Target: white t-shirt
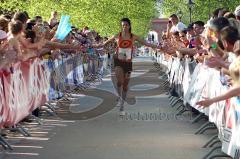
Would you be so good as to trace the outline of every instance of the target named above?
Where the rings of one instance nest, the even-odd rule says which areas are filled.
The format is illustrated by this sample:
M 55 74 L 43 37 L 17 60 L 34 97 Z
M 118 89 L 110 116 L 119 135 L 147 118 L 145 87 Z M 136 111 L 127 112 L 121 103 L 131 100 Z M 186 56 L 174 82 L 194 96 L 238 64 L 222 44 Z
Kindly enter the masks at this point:
M 232 63 L 237 57 L 234 53 L 230 52 L 228 52 L 228 62 Z
M 177 32 L 183 31 L 186 27 L 187 29 L 186 25 L 181 22 L 177 22 L 179 23 L 177 25 L 173 25 L 170 30 L 170 32 L 173 32 L 171 33 L 176 32 L 179 31 Z

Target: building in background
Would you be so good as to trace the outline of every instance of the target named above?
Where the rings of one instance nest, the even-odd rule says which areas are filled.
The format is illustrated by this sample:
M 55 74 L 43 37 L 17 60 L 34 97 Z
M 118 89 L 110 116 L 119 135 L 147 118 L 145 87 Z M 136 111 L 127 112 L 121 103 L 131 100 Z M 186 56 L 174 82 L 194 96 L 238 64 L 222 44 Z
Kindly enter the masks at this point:
M 155 18 L 157 19 L 153 19 L 151 22 L 150 30 L 148 34 L 147 40 L 149 40 L 149 42 L 153 42 L 156 43 L 161 42 L 161 37 L 163 32 L 167 30 L 168 18 Z

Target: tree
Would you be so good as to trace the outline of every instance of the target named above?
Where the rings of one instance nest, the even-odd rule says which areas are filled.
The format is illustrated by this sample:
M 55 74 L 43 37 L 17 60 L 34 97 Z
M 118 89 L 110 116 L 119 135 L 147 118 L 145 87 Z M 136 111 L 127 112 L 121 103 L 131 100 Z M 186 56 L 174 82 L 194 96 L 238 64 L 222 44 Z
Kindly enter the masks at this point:
M 208 19 L 210 14 L 216 9 L 222 7 L 226 8 L 233 12 L 238 5 L 240 5 L 240 0 L 233 0 L 235 1 L 229 0 L 193 0 L 195 4 L 192 9 L 192 17 L 193 21 L 200 20 L 205 21 L 205 23 Z M 187 4 L 188 0 L 165 0 L 161 2 L 161 7 L 162 11 L 166 17 L 174 13 L 178 13 L 181 9 L 181 11 L 183 14 L 182 20 L 187 24 L 189 23 L 189 11 L 188 6 Z
M 72 24 L 78 27 L 88 26 L 93 29 L 97 30 L 102 35 L 111 35 L 119 31 L 119 20 L 124 17 L 127 17 L 131 19 L 133 26 L 133 32 L 140 35 L 144 35 L 147 33 L 150 23 L 150 19 L 157 17 L 156 0 L 126 0 L 122 1 L 110 0 L 71 0 L 71 2 L 68 0 L 12 0 L 13 1 L 2 0 L 2 2 L 0 5 L 0 9 L 10 10 L 14 11 L 18 10 L 23 11 L 27 11 L 31 17 L 38 15 L 40 15 L 46 20 L 49 20 L 51 11 L 55 10 L 62 14 L 66 14 L 71 16 L 71 20 Z

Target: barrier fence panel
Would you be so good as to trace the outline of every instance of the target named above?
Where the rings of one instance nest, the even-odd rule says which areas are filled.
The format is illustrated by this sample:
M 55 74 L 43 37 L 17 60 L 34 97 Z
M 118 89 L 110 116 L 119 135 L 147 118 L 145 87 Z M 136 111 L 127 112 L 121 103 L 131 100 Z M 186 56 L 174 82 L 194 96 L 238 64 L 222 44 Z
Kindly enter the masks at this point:
M 3 126 L 7 118 L 7 112 L 5 108 L 6 104 L 4 91 L 4 87 L 3 78 L 4 72 L 0 71 L 0 129 L 4 127 Z
M 31 59 L 24 62 L 20 62 L 16 63 L 12 66 L 13 73 L 8 72 L 2 75 L 3 86 L 4 90 L 3 92 L 5 100 L 3 108 L 5 113 L 7 111 L 7 118 L 4 124 L 6 126 L 12 126 L 16 124 L 31 113 L 34 109 L 45 103 L 47 100 L 47 95 L 45 90 L 47 89 L 46 80 L 45 82 L 41 81 L 44 79 L 41 77 L 42 71 L 42 66 L 39 61 L 39 59 Z
M 239 97 L 234 97 L 228 100 L 227 100 L 224 111 L 223 115 L 223 125 L 222 123 L 223 129 L 223 134 L 222 139 L 223 137 L 222 151 L 235 158 L 240 158 L 240 102 Z
M 183 67 L 184 71 L 183 80 L 182 78 L 183 82 L 182 80 L 183 93 L 183 100 L 186 96 L 187 91 L 189 88 L 189 87 L 191 79 L 191 74 L 189 68 L 189 63 L 190 59 L 188 57 L 186 60 L 185 58 L 184 65 L 184 69 Z
M 29 103 L 28 98 L 29 100 L 29 96 L 27 96 L 27 88 L 26 81 L 23 80 L 27 78 L 23 78 L 23 76 L 22 72 L 20 68 L 21 63 L 19 62 L 17 63 L 15 63 L 12 67 L 14 71 L 13 72 L 13 73 L 6 74 L 3 76 L 4 86 L 4 92 L 5 96 L 6 104 L 4 108 L 5 109 L 8 111 L 7 121 L 5 123 L 6 126 L 10 126 L 14 125 L 24 118 L 26 116 L 29 114 L 28 109 L 29 109 L 28 105 Z M 28 71 L 30 70 L 26 70 L 26 73 L 23 75 L 28 75 L 29 72 Z M 27 107 L 27 109 L 25 108 L 24 110 L 24 107 Z
M 183 59 L 180 59 L 179 63 L 179 67 L 177 76 L 176 76 L 177 78 L 175 79 L 176 83 L 175 81 L 176 85 L 176 91 L 179 97 L 182 97 L 183 95 L 183 87 L 182 87 L 184 72 L 185 74 L 184 65 L 185 63 Z
M 184 102 L 189 104 L 193 107 L 197 109 L 199 109 L 196 106 L 196 102 L 200 100 L 203 89 L 206 85 L 209 75 L 208 76 L 209 72 L 207 67 L 203 67 L 203 65 L 202 64 L 198 64 L 195 68 L 193 73 L 191 77 L 190 86 L 192 87 L 189 87 L 186 94 L 184 98 Z M 200 112 L 204 112 L 205 111 L 201 109 Z
M 79 52 L 78 55 L 77 53 L 74 59 L 74 66 L 75 64 L 73 71 L 74 84 L 77 85 L 79 85 L 83 83 L 84 81 L 83 77 L 84 79 L 83 69 L 82 58 Z

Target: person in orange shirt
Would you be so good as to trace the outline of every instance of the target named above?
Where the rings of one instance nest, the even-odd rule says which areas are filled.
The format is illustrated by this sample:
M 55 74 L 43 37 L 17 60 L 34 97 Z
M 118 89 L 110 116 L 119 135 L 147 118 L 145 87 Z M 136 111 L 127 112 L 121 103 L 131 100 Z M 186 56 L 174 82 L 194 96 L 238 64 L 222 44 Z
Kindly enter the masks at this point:
M 148 47 L 157 48 L 161 49 L 160 48 L 159 46 L 152 44 L 148 43 L 144 40 L 142 39 L 138 36 L 132 33 L 131 22 L 128 18 L 124 18 L 120 20 L 121 26 L 121 31 L 117 34 L 113 36 L 106 41 L 99 45 L 95 46 L 96 47 L 103 47 L 112 41 L 116 40 L 117 41 L 117 45 L 116 52 L 114 56 L 114 63 L 115 73 L 117 81 L 117 90 L 119 98 L 118 102 L 119 101 L 118 105 L 120 106 L 120 115 L 125 115 L 124 108 L 124 102 L 126 98 L 128 89 L 128 84 L 129 82 L 132 69 L 132 64 L 133 52 L 134 42 L 137 41 L 144 45 Z

